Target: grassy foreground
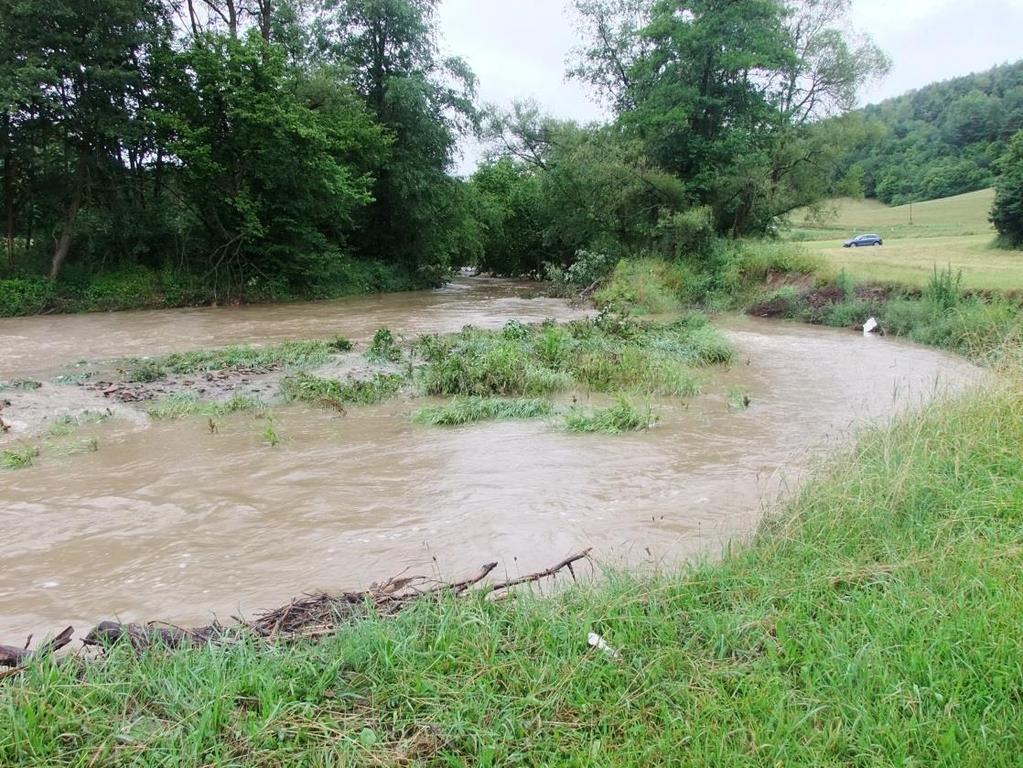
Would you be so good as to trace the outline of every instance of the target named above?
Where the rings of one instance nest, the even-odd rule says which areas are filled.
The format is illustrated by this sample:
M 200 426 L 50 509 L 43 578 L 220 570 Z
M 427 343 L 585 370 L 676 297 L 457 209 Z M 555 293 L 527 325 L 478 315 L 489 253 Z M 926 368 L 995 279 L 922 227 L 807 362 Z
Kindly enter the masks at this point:
M 824 470 L 746 546 L 683 573 L 650 577 L 610 574 L 606 582 L 573 588 L 549 600 L 529 597 L 493 604 L 481 599 L 422 606 L 398 618 L 365 621 L 317 644 L 269 647 L 256 643 L 137 656 L 120 646 L 106 659 L 85 664 L 44 662 L 0 683 L 0 764 L 7 766 L 72 765 L 387 765 L 1000 766 L 1017 765 L 1023 736 L 1023 576 L 1023 379 L 1018 370 L 960 400 L 902 420 L 894 428 L 863 434 L 856 448 Z M 616 659 L 586 643 L 592 630 L 621 654 Z

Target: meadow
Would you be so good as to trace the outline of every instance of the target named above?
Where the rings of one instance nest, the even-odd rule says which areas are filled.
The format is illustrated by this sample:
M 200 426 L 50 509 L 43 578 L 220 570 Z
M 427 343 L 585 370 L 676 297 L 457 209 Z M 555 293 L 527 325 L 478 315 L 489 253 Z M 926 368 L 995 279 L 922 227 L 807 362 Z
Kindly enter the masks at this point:
M 839 199 L 828 202 L 818 211 L 803 209 L 792 214 L 787 239 L 802 242 L 809 251 L 820 254 L 835 271 L 846 270 L 854 279 L 897 283 L 913 287 L 923 287 L 938 267 L 962 272 L 962 287 L 967 289 L 990 290 L 1023 289 L 1023 252 L 1000 249 L 995 244 L 995 233 L 987 217 L 995 194 L 989 189 L 957 196 L 891 208 L 875 200 Z M 853 249 L 841 247 L 844 240 L 866 232 L 880 234 L 885 240 L 884 246 Z

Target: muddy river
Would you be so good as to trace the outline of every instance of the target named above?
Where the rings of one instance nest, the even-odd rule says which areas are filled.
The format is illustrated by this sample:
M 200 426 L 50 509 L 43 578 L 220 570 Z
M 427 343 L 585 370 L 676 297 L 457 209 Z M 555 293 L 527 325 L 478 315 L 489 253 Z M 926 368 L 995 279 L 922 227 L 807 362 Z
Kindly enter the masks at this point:
M 740 352 L 734 365 L 708 374 L 703 393 L 687 403 L 654 402 L 661 421 L 648 432 L 614 437 L 569 435 L 550 422 L 500 422 L 445 429 L 414 425 L 408 415 L 420 404 L 403 399 L 338 415 L 298 405 L 277 409 L 276 426 L 284 442 L 269 448 L 251 414 L 225 419 L 214 434 L 200 418 L 150 424 L 145 418 L 115 419 L 95 428 L 100 449 L 0 473 L 0 642 L 73 624 L 82 632 L 100 618 L 163 619 L 185 624 L 273 607 L 304 591 L 363 587 L 401 571 L 458 577 L 493 559 L 510 576 L 541 568 L 582 547 L 593 546 L 603 562 L 669 564 L 696 554 L 717 555 L 727 541 L 752 531 L 765 507 L 798 481 L 799 475 L 858 428 L 977 380 L 977 369 L 952 356 L 900 342 L 843 331 L 741 318 L 718 318 Z M 0 379 L 53 376 L 77 360 L 167 352 L 229 344 L 345 335 L 363 341 L 382 325 L 407 335 L 457 330 L 465 324 L 496 327 L 513 318 L 525 321 L 579 316 L 584 310 L 562 301 L 528 297 L 528 286 L 470 278 L 438 291 L 316 303 L 0 320 Z M 727 393 L 738 386 L 753 400 L 747 410 L 729 408 Z

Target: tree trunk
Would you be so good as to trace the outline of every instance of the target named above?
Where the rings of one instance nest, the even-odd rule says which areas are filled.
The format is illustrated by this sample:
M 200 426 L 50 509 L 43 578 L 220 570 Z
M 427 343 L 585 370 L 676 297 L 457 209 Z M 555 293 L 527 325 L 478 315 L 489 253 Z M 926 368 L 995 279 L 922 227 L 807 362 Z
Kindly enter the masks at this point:
M 51 280 L 56 279 L 59 274 L 69 252 L 71 244 L 74 227 L 82 200 L 84 184 L 84 169 L 80 169 L 76 177 L 75 187 L 61 236 L 56 246 L 52 259 L 51 267 L 49 276 Z
M 262 38 L 266 43 L 270 43 L 272 24 L 272 0 L 259 0 L 258 6 L 259 22 L 259 26 Z
M 14 201 L 14 160 L 9 149 L 4 160 L 5 169 L 4 178 L 4 192 L 6 215 L 6 240 L 9 264 L 12 268 L 15 263 L 15 245 L 16 215 Z
M 6 243 L 9 265 L 13 268 L 15 261 L 15 240 L 16 218 L 14 199 L 14 161 L 12 147 L 13 138 L 11 135 L 9 114 L 5 113 L 4 118 L 4 196 L 6 216 Z

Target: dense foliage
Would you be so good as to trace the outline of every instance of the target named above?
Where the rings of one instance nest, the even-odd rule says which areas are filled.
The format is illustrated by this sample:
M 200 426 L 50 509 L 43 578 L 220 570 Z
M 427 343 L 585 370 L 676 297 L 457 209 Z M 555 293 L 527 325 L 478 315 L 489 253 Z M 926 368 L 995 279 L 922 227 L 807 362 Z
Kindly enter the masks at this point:
M 1015 135 L 1006 153 L 999 163 L 1000 176 L 997 183 L 996 196 L 991 216 L 992 221 L 1006 245 L 1013 247 L 1023 247 L 1023 129 Z
M 503 272 L 539 271 L 544 261 L 568 265 L 583 251 L 626 255 L 653 250 L 670 257 L 702 258 L 717 235 L 760 235 L 770 230 L 781 215 L 821 200 L 843 155 L 862 130 L 862 121 L 840 118 L 853 106 L 859 86 L 887 70 L 887 59 L 867 38 L 847 32 L 847 0 L 746 0 L 739 2 L 643 0 L 578 0 L 575 4 L 584 41 L 569 75 L 590 84 L 614 114 L 609 126 L 585 127 L 546 118 L 532 105 L 519 104 L 506 114 L 493 115 L 487 130 L 493 144 L 492 161 L 477 172 L 469 188 L 479 213 L 473 237 L 481 265 Z
M 384 263 L 383 284 L 392 284 L 398 270 L 421 282 L 438 277 L 456 251 L 463 192 L 447 173 L 458 132 L 474 128 L 473 76 L 461 61 L 442 59 L 435 44 L 434 0 L 326 0 L 301 4 L 295 1 L 181 0 L 0 0 L 0 149 L 6 259 L 3 290 L 18 298 L 2 308 L 5 314 L 51 307 L 97 308 L 82 296 L 95 289 L 98 275 L 128 275 L 118 283 L 126 301 L 140 283 L 184 303 L 226 295 L 269 297 L 324 295 L 374 286 L 365 259 Z M 60 282 L 47 286 L 42 274 Z
M 1014 133 L 1023 128 L 1023 66 L 1021 62 L 934 84 L 867 108 L 861 111 L 868 127 L 863 139 L 843 163 L 838 190 L 849 194 L 864 194 L 895 205 L 950 196 L 992 186 L 999 172 L 998 163 Z

